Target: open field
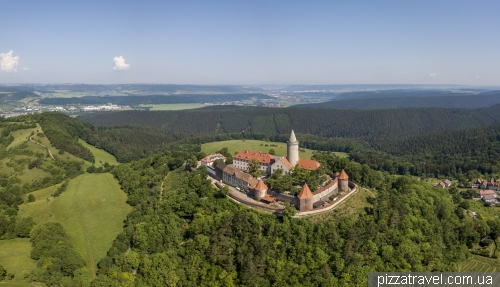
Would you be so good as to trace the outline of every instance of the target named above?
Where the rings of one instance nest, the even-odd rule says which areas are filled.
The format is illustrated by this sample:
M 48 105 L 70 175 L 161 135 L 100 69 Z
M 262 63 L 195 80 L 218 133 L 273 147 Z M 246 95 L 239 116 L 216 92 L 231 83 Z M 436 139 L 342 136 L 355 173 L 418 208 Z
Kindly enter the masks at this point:
M 101 149 L 99 149 L 87 143 L 83 140 L 79 138 L 79 143 L 83 144 L 82 145 L 90 150 L 94 156 L 95 160 L 95 166 L 98 167 L 102 166 L 105 162 L 107 162 L 111 165 L 115 165 L 115 166 L 119 165 L 119 164 L 114 156 Z
M 110 173 L 96 174 L 90 174 L 86 173 L 71 180 L 66 191 L 56 198 L 49 197 L 59 186 L 54 186 L 33 193 L 36 198 L 35 202 L 25 204 L 20 206 L 19 215 L 24 216 L 32 216 L 38 224 L 54 221 L 62 224 L 70 237 L 73 245 L 88 263 L 87 267 L 91 273 L 95 274 L 97 262 L 105 256 L 117 234 L 122 231 L 123 221 L 132 208 L 125 203 L 126 195 L 120 188 L 119 184 Z
M 36 265 L 35 261 L 30 258 L 31 250 L 32 249 L 30 239 L 28 238 L 16 238 L 18 239 L 4 240 L 0 240 L 0 265 L 4 267 L 9 273 L 13 273 L 15 276 L 15 281 L 18 281 L 24 278 L 24 275 L 35 269 Z M 5 286 L 2 282 L 0 286 Z M 12 282 L 11 280 L 6 282 Z
M 460 272 L 500 272 L 500 262 L 498 259 L 488 258 L 477 255 L 471 255 L 467 261 L 467 263 L 461 268 Z
M 206 143 L 201 146 L 201 151 L 207 154 L 215 153 L 217 151 L 225 147 L 227 147 L 230 153 L 233 154 L 236 152 L 240 152 L 241 150 L 246 149 L 264 152 L 269 152 L 270 148 L 274 150 L 277 156 L 286 156 L 286 143 L 278 142 L 269 142 L 257 140 L 228 140 L 230 141 L 225 141 Z M 309 149 L 305 149 L 304 148 L 305 152 L 300 152 L 299 155 L 301 158 L 305 158 L 310 159 L 314 151 Z M 336 155 L 342 157 L 347 157 L 346 153 L 339 152 L 335 152 Z M 278 146 L 269 146 L 272 144 Z
M 204 104 L 192 103 L 186 103 L 184 104 L 154 104 L 156 105 L 147 104 L 139 105 L 142 107 L 151 107 L 150 111 L 151 110 L 153 111 L 160 110 L 178 110 L 193 109 L 200 108 L 205 106 Z

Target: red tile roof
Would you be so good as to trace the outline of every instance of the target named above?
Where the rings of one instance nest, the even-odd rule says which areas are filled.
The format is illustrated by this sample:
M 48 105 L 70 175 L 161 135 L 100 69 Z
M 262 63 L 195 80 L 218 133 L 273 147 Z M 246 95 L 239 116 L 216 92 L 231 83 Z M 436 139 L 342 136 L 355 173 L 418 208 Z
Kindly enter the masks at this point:
M 266 184 L 264 183 L 262 179 L 259 179 L 257 184 L 256 186 L 252 186 L 249 188 L 256 190 L 267 190 L 268 188 Z
M 293 169 L 293 167 L 287 159 L 286 157 L 282 157 L 281 159 L 282 161 L 285 165 L 286 166 L 288 167 L 286 168 Z
M 307 183 L 305 183 L 302 188 L 300 192 L 297 197 L 300 199 L 306 199 L 314 197 L 308 186 Z
M 348 178 L 348 176 L 346 172 L 342 169 L 342 170 L 338 178 L 341 180 L 347 180 Z
M 243 150 L 234 156 L 233 158 L 245 160 L 250 161 L 255 158 L 261 163 L 264 164 L 270 164 L 274 162 L 275 161 L 275 157 L 267 153 L 258 152 L 258 151 L 247 150 Z
M 307 159 L 301 158 L 299 158 L 299 163 L 298 161 L 299 166 L 303 169 L 310 170 L 315 170 L 320 167 L 320 163 L 314 160 Z
M 482 190 L 478 193 L 481 195 L 495 194 L 495 191 L 491 190 Z
M 277 200 L 273 197 L 266 195 L 265 196 L 261 198 L 261 200 L 271 203 L 276 201 Z

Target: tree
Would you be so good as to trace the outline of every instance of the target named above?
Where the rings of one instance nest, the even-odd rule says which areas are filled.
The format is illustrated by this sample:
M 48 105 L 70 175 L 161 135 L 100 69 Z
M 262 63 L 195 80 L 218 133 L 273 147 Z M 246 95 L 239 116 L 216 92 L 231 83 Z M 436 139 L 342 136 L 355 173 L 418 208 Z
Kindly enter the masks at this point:
M 255 159 L 252 159 L 248 165 L 249 171 L 249 172 L 252 176 L 257 177 L 261 175 L 260 168 L 260 163 L 258 159 L 254 158 Z
M 495 251 L 497 248 L 496 240 L 500 235 L 500 221 L 499 219 L 495 219 L 493 220 L 488 220 L 487 223 L 490 228 L 490 235 L 493 240 L 495 244 Z
M 36 200 L 34 195 L 33 194 L 29 194 L 28 199 L 29 202 L 34 202 Z
M 275 155 L 275 150 L 274 149 L 270 149 L 268 153 L 272 155 Z
M 32 217 L 25 217 L 23 218 L 17 218 L 15 226 L 15 232 L 17 236 L 22 237 L 29 237 L 32 229 L 36 224 L 33 219 Z

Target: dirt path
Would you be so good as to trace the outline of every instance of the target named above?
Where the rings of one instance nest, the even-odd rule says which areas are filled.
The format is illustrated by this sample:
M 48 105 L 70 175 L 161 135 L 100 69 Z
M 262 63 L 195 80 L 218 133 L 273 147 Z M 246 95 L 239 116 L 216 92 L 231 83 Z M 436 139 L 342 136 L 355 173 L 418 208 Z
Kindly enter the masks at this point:
M 30 135 L 29 140 L 32 142 L 45 148 L 48 150 L 49 154 L 54 161 L 55 159 L 52 154 L 49 148 L 48 148 L 44 145 L 33 140 L 31 136 Z
M 167 179 L 167 178 L 170 174 L 172 172 L 168 172 L 164 179 L 162 180 L 160 192 L 160 201 L 162 201 L 162 197 L 164 189 L 164 183 Z
M 76 191 L 73 195 L 72 204 L 73 202 L 73 208 L 77 211 L 79 220 L 82 227 L 83 227 L 86 246 L 87 251 L 88 255 L 88 262 L 89 262 L 92 273 L 93 278 L 95 279 L 96 277 L 95 263 L 94 256 L 92 251 L 92 247 L 90 241 L 89 235 L 89 231 L 86 224 L 85 223 L 84 216 L 82 212 L 79 207 L 78 203 L 75 199 Z M 82 177 L 78 179 L 80 181 L 77 184 L 84 178 Z

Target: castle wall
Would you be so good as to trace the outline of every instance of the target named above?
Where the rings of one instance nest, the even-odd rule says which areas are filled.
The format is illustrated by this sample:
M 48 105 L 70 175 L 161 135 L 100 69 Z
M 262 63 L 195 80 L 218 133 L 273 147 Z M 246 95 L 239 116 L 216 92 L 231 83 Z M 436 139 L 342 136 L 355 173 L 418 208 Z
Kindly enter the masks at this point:
M 313 201 L 316 202 L 322 200 L 326 202 L 331 195 L 336 195 L 338 192 L 338 180 L 336 177 L 331 183 L 326 186 L 321 188 L 314 192 L 313 193 Z
M 293 204 L 296 205 L 296 199 L 294 196 L 282 194 L 274 191 L 271 191 L 271 196 L 275 198 L 279 201 L 288 202 Z

